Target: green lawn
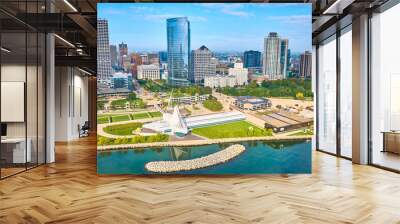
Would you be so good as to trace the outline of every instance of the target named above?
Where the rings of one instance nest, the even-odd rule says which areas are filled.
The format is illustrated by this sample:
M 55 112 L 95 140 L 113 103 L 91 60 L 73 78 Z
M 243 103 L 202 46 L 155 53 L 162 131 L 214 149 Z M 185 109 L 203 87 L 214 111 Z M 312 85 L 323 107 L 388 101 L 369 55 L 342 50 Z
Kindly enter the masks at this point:
M 161 117 L 162 115 L 162 113 L 158 111 L 154 112 L 149 112 L 150 116 L 153 117 Z
M 132 114 L 134 120 L 141 119 L 143 119 L 150 118 L 148 113 L 146 112 L 142 113 Z
M 97 119 L 97 123 L 100 124 L 109 123 L 109 117 L 107 116 L 98 116 Z
M 143 124 L 141 123 L 135 122 L 131 122 L 133 123 L 122 124 L 116 125 L 112 125 L 104 128 L 103 130 L 107 133 L 117 135 L 132 135 L 132 132 L 138 128 L 141 128 Z
M 265 136 L 272 136 L 272 130 L 264 130 L 253 125 L 245 121 L 237 121 L 233 122 L 219 125 L 192 129 L 192 133 L 211 139 L 224 138 L 246 137 Z M 252 128 L 254 130 L 249 130 Z
M 129 115 L 113 115 L 115 116 L 111 116 L 112 123 L 113 122 L 118 122 L 125 121 L 129 121 L 130 119 Z
M 169 140 L 169 136 L 165 134 L 156 134 L 158 135 L 146 136 L 134 136 L 130 138 L 124 138 L 126 137 L 118 138 L 109 138 L 102 136 L 98 136 L 97 140 L 97 144 L 100 145 L 110 145 L 129 144 L 145 143 L 154 142 L 166 142 Z

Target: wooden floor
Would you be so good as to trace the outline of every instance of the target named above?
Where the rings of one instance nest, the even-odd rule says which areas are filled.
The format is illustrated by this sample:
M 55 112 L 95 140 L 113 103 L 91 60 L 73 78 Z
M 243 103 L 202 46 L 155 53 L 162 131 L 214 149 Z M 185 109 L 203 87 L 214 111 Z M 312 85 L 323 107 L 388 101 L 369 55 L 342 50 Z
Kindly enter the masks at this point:
M 238 176 L 216 177 L 212 176 L 170 177 L 106 176 L 96 176 L 96 150 L 94 137 L 83 141 L 57 145 L 57 163 L 37 168 L 0 181 L 0 223 L 174 223 L 350 223 L 400 223 L 400 175 L 372 167 L 353 165 L 348 161 L 318 152 L 313 153 L 313 175 L 288 175 Z

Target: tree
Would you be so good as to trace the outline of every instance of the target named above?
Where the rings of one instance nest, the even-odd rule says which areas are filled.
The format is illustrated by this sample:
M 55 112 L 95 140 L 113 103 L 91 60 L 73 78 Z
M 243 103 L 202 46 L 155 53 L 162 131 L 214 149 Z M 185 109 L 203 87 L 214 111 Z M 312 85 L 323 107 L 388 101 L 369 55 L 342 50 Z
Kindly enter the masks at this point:
M 296 99 L 300 100 L 304 100 L 304 94 L 301 92 L 297 92 L 296 95 Z
M 214 99 L 208 99 L 203 102 L 203 106 L 208 109 L 212 111 L 219 111 L 223 109 L 223 108 L 222 104 L 218 101 Z
M 129 93 L 127 99 L 128 101 L 132 101 L 137 99 L 136 94 L 132 92 L 133 93 Z

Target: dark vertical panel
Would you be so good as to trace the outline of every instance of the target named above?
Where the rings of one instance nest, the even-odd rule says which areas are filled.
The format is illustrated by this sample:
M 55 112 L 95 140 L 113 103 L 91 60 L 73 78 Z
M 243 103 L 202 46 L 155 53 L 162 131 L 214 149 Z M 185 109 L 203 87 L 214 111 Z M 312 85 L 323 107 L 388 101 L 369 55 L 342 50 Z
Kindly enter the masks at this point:
M 341 32 L 338 27 L 336 34 L 336 155 L 341 156 L 341 117 L 340 111 L 341 113 L 340 106 L 341 100 L 340 95 L 341 97 L 340 87 L 341 77 L 340 48 L 340 42 Z
M 317 44 L 316 47 L 316 61 L 315 59 L 316 67 L 316 73 L 315 77 L 316 81 L 316 91 L 314 96 L 315 104 L 315 111 L 316 109 L 315 118 L 315 133 L 316 138 L 315 142 L 317 151 L 319 148 L 319 115 L 318 117 L 319 111 L 318 103 L 319 95 L 319 62 L 318 64 L 319 56 L 319 44 Z

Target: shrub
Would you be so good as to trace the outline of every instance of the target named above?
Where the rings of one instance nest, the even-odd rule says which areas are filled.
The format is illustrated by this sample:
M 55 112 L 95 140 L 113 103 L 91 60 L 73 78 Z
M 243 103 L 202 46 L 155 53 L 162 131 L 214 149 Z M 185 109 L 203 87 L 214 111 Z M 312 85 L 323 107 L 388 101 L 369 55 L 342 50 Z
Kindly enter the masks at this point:
M 222 104 L 218 101 L 217 100 L 213 100 L 209 99 L 210 100 L 206 100 L 203 102 L 203 106 L 208 109 L 212 111 L 219 111 L 223 109 L 223 108 Z

